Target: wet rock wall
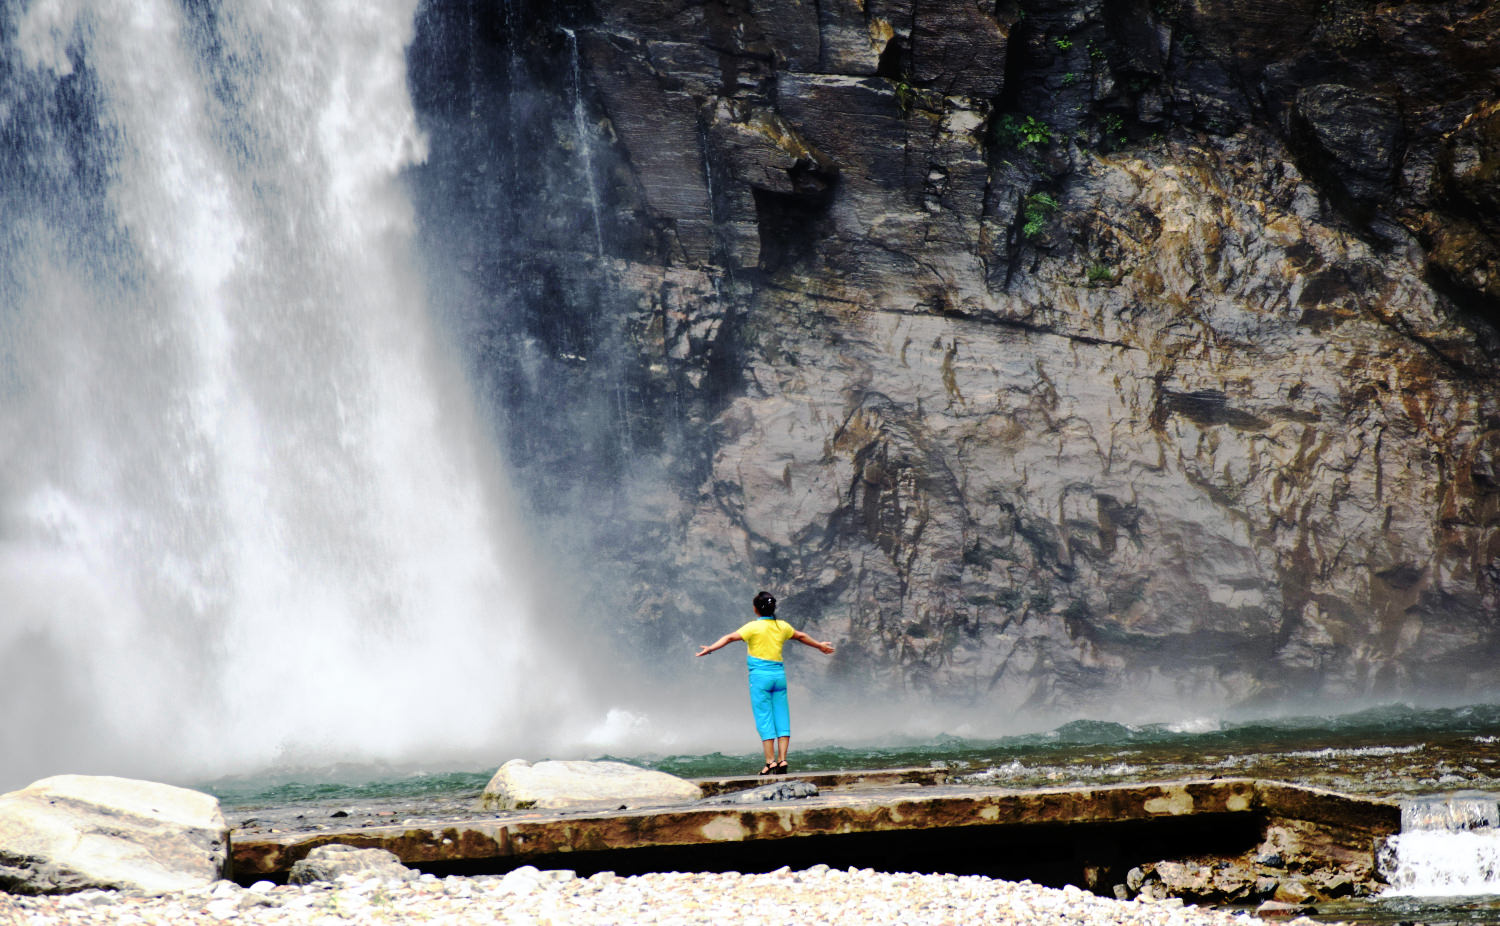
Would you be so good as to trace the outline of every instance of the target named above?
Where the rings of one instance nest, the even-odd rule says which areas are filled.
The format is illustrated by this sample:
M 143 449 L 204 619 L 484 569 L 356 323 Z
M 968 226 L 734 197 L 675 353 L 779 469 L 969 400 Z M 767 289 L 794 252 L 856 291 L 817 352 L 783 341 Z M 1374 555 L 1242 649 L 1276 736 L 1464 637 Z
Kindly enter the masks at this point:
M 430 4 L 421 13 L 412 79 L 433 139 L 433 159 L 415 178 L 433 264 L 509 447 L 538 529 L 578 558 L 633 638 L 670 646 L 723 632 L 758 586 L 777 590 L 792 621 L 842 645 L 815 685 L 1053 711 L 1117 711 L 1166 702 L 1204 708 L 1298 700 L 1480 695 L 1494 687 L 1500 605 L 1499 146 L 1500 14 L 1486 2 L 1089 2 L 1085 0 L 733 0 Z

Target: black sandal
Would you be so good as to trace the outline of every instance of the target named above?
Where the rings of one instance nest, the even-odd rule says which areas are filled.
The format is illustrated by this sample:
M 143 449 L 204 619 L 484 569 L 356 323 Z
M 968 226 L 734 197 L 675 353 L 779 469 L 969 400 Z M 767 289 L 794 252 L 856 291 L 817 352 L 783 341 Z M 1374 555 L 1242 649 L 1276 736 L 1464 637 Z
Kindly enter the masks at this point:
M 765 776 L 775 774 L 775 762 L 767 762 L 759 773 L 760 776 Z
M 775 764 L 774 774 L 783 775 L 790 773 L 787 761 L 784 759 Z

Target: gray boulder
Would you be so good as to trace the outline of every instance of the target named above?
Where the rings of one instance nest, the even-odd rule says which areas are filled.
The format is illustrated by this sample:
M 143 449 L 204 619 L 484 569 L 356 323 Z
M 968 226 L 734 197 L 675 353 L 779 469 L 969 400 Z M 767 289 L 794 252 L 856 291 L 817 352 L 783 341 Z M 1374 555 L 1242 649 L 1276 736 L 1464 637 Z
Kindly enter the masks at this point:
M 131 889 L 157 893 L 204 887 L 226 877 L 229 854 L 229 831 L 216 799 L 208 794 L 158 783 L 112 777 L 65 775 L 40 780 L 24 789 L 0 795 L 0 889 L 15 893 L 64 893 L 95 889 Z
M 315 847 L 306 857 L 292 864 L 288 879 L 291 884 L 308 884 L 321 881 L 334 882 L 345 875 L 362 880 L 372 879 L 408 881 L 417 878 L 417 873 L 404 865 L 393 852 L 376 848 L 362 848 L 340 844 L 331 844 Z
M 641 806 L 692 802 L 702 798 L 701 788 L 689 781 L 666 773 L 643 769 L 622 762 L 606 761 L 548 760 L 533 764 L 517 758 L 503 764 L 490 781 L 481 797 L 482 808 L 497 810 L 520 809 L 560 809 L 596 807 Z
M 497 887 L 497 892 L 503 894 L 526 895 L 543 891 L 560 884 L 564 884 L 576 879 L 576 872 L 569 870 L 540 870 L 530 865 L 524 865 L 505 874 Z
M 770 801 L 792 800 L 813 797 L 819 793 L 818 787 L 813 783 L 795 779 L 791 779 L 731 793 L 712 799 L 707 803 L 724 804 L 753 804 Z

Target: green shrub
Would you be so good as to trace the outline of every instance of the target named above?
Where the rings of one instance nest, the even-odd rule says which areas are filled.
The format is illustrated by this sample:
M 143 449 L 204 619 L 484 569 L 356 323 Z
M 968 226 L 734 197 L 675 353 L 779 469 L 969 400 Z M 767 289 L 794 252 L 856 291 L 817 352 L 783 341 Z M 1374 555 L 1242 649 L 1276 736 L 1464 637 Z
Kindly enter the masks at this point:
M 1006 114 L 997 121 L 995 128 L 995 134 L 998 141 L 1008 146 L 1023 149 L 1030 147 L 1046 146 L 1052 142 L 1053 136 L 1051 127 L 1045 122 L 1029 115 L 1019 121 L 1012 115 Z
M 893 82 L 899 108 L 904 115 L 909 114 L 916 99 L 916 91 L 907 78 L 903 77 Z
M 1124 119 L 1119 113 L 1104 113 L 1100 119 L 1101 141 L 1106 150 L 1117 149 L 1125 145 L 1127 141 Z
M 1046 193 L 1041 192 L 1028 195 L 1022 202 L 1022 216 L 1023 220 L 1022 233 L 1025 238 L 1030 239 L 1034 238 L 1044 230 L 1048 221 L 1060 206 L 1059 200 Z

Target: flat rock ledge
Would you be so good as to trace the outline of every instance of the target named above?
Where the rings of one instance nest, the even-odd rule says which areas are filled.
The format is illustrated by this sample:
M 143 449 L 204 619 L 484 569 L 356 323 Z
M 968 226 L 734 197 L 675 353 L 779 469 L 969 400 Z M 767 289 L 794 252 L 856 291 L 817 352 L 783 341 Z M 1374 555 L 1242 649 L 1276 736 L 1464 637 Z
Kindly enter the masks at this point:
M 621 809 L 688 803 L 703 798 L 702 789 L 695 783 L 666 773 L 639 768 L 622 762 L 605 761 L 549 760 L 534 764 L 515 758 L 502 765 L 485 788 L 480 800 L 481 807 L 486 810 L 564 809 L 600 808 Z
M 226 877 L 229 863 L 229 831 L 216 798 L 196 791 L 153 782 L 103 776 L 64 775 L 44 779 L 18 791 L 0 795 L 0 890 L 21 894 L 52 894 L 97 889 L 133 890 L 154 893 L 200 888 Z
M 1400 809 L 1396 804 L 1287 783 L 1250 779 L 1191 780 L 1021 791 L 948 784 L 864 787 L 859 773 L 844 773 L 816 794 L 797 798 L 778 792 L 761 801 L 747 786 L 777 790 L 802 780 L 733 779 L 738 795 L 703 781 L 711 800 L 635 810 L 520 810 L 459 819 L 417 820 L 282 832 L 236 835 L 234 872 L 241 884 L 259 877 L 276 878 L 317 846 L 335 842 L 389 850 L 413 868 L 459 863 L 468 869 L 563 865 L 589 872 L 648 864 L 690 870 L 739 870 L 778 855 L 784 863 L 869 864 L 872 858 L 906 854 L 931 867 L 998 877 L 1077 884 L 1099 895 L 1153 901 L 1174 897 L 1191 902 L 1251 907 L 1268 899 L 1296 906 L 1374 892 L 1374 854 L 1379 841 L 1400 830 Z M 902 773 L 881 773 L 880 781 L 907 780 Z

